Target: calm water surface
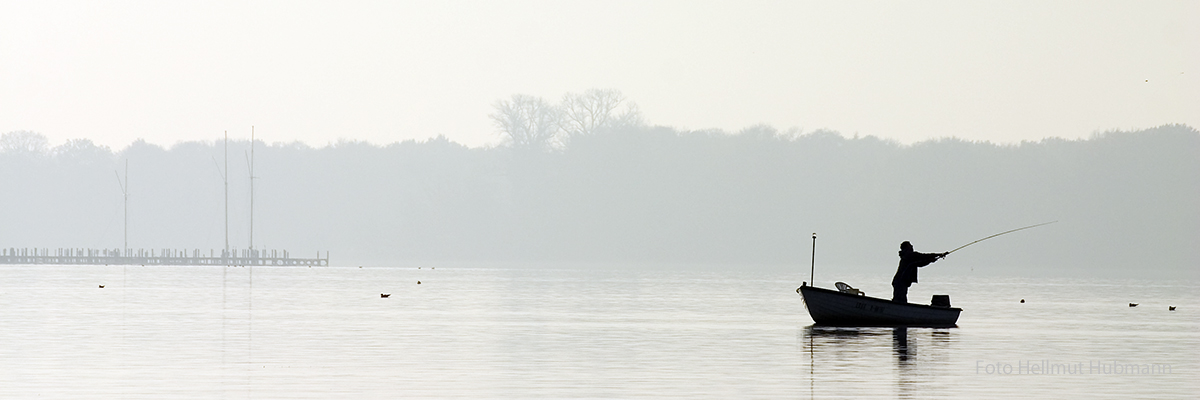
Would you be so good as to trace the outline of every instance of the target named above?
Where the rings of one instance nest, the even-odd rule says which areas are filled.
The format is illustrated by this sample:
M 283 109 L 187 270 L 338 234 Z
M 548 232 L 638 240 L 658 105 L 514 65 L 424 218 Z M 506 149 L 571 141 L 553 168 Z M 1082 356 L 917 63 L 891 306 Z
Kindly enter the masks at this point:
M 411 268 L 316 268 L 0 266 L 0 398 L 770 398 L 985 398 L 1086 396 L 1090 398 L 1194 398 L 1200 394 L 1200 303 L 1195 281 L 1156 282 L 1124 280 L 1012 279 L 923 275 L 909 299 L 926 301 L 933 293 L 949 293 L 955 306 L 965 308 L 957 329 L 815 328 L 794 288 L 807 277 L 803 272 L 642 270 Z M 880 297 L 890 296 L 889 277 L 837 277 Z M 1032 370 L 1034 365 L 1058 368 L 1051 375 Z

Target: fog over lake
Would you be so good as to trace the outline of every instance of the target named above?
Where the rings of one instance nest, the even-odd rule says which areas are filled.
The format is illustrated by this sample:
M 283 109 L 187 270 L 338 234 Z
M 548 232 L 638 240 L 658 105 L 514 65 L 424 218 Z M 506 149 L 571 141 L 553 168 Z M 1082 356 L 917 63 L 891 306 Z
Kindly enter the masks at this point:
M 434 1 L 176 2 L 58 0 L 50 2 L 0 1 L 0 334 L 0 399 L 374 398 L 1195 398 L 1200 389 L 1200 117 L 1200 1 L 1005 2 L 623 1 Z
M 1059 223 L 997 238 L 954 254 L 941 273 L 1104 275 L 1155 277 L 1195 276 L 1200 256 L 1200 133 L 1190 126 L 1168 125 L 1145 130 L 1103 132 L 1081 140 L 1050 139 L 1006 145 L 950 139 L 932 140 L 906 145 L 869 136 L 849 136 L 833 131 L 799 131 L 757 126 L 736 132 L 683 130 L 634 122 L 538 143 L 469 148 L 444 138 L 377 145 L 349 140 L 317 148 L 299 143 L 255 143 L 254 244 L 259 249 L 290 249 L 295 257 L 329 251 L 335 265 L 413 266 L 422 263 L 498 263 L 570 265 L 665 264 L 696 268 L 711 265 L 798 267 L 809 263 L 812 233 L 818 233 L 818 259 L 828 267 L 888 275 L 894 267 L 898 242 L 911 240 L 919 251 L 945 251 L 993 233 L 1051 220 Z M 0 241 L 4 247 L 121 248 L 123 238 L 123 199 L 120 183 L 128 163 L 128 238 L 130 248 L 202 250 L 225 247 L 224 183 L 225 143 L 222 139 L 179 143 L 166 148 L 140 141 L 115 151 L 80 138 L 52 148 L 37 132 L 7 132 L 0 141 L 0 182 L 10 194 L 0 198 L 5 215 Z M 238 130 L 228 144 L 230 247 L 247 248 L 250 242 L 249 132 Z

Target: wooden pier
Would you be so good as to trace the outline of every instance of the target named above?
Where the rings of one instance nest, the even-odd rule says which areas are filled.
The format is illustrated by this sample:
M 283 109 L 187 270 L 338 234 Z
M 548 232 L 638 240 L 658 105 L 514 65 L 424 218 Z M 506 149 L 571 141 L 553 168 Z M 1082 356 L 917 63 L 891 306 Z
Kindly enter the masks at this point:
M 61 248 L 52 250 L 47 248 L 2 248 L 0 252 L 0 265 L 161 265 L 184 266 L 216 266 L 220 265 L 241 266 L 329 266 L 328 251 L 325 258 L 321 258 L 318 251 L 315 258 L 293 258 L 288 251 L 278 250 L 236 249 L 218 252 L 212 250 L 205 256 L 200 250 L 168 249 L 153 250 L 139 249 L 129 249 L 123 253 L 120 249 Z

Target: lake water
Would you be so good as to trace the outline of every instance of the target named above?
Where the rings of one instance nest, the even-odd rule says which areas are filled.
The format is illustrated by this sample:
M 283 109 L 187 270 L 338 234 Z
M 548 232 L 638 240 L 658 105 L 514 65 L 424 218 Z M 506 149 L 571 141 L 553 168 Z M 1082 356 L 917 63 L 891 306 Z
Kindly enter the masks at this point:
M 610 270 L 510 268 L 367 268 L 0 266 L 0 398 L 647 398 L 944 398 L 983 397 L 1194 398 L 1200 395 L 1200 304 L 1195 282 L 945 277 L 926 272 L 910 294 L 911 300 L 927 302 L 932 293 L 949 293 L 954 306 L 965 309 L 956 329 L 815 328 L 795 290 L 808 271 L 637 269 Z M 880 297 L 890 297 L 889 277 L 837 277 Z

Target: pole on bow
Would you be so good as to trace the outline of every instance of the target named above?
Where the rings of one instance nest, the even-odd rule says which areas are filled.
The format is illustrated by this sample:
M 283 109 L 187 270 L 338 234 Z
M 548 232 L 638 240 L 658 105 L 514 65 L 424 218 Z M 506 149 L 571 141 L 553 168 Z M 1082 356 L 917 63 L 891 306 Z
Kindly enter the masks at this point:
M 810 281 L 814 287 L 815 285 L 814 275 L 815 273 L 815 249 L 816 233 L 812 233 L 812 257 L 810 267 Z

